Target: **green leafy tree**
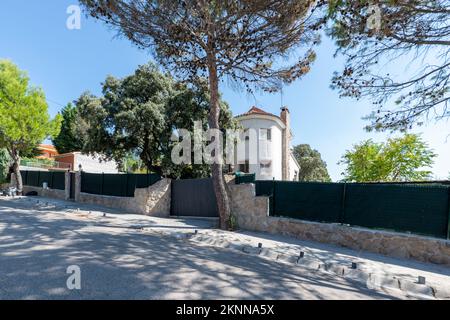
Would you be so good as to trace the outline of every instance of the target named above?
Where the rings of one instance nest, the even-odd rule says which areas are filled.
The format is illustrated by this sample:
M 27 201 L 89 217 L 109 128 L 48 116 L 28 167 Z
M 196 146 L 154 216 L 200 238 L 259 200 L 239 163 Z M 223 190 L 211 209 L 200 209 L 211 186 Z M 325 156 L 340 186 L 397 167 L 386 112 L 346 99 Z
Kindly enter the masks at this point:
M 382 153 L 383 147 L 383 143 L 376 143 L 371 140 L 366 140 L 354 146 L 352 150 L 347 151 L 340 162 L 340 164 L 346 164 L 345 175 L 345 180 L 352 182 L 367 182 L 382 181 L 386 179 L 383 155 Z
M 82 134 L 81 136 L 77 130 L 78 112 L 76 107 L 70 103 L 62 109 L 61 114 L 63 119 L 60 132 L 52 141 L 54 145 L 60 154 L 73 152 L 82 150 L 84 144 L 84 140 Z
M 301 144 L 293 147 L 293 154 L 300 166 L 299 181 L 331 182 L 331 179 L 328 172 L 326 162 L 322 160 L 321 155 L 317 150 L 311 148 L 310 144 Z
M 202 76 L 208 80 L 208 88 L 210 94 L 208 120 L 210 129 L 220 129 L 220 106 L 219 83 L 227 79 L 243 85 L 249 90 L 256 87 L 272 92 L 278 91 L 282 85 L 291 83 L 308 72 L 315 56 L 310 47 L 318 40 L 314 31 L 317 27 L 312 11 L 315 5 L 324 1 L 308 0 L 287 0 L 283 1 L 263 0 L 225 0 L 221 1 L 193 0 L 80 0 L 87 12 L 95 18 L 105 21 L 108 25 L 116 28 L 119 33 L 141 48 L 151 49 L 158 61 L 181 78 L 193 81 Z M 221 228 L 227 229 L 231 214 L 231 208 L 223 174 L 223 165 L 219 162 L 211 165 L 211 169 Z M 298 56 L 293 59 L 286 59 L 295 51 Z M 306 48 L 305 53 L 295 49 Z
M 103 96 L 99 98 L 87 93 L 83 94 L 76 102 L 81 118 L 79 131 L 84 130 L 84 134 L 87 138 L 82 151 L 88 153 L 98 153 L 106 159 L 113 159 L 121 166 L 130 153 L 138 155 L 149 171 L 162 174 L 161 165 L 161 154 L 165 136 L 165 120 L 164 109 L 173 89 L 173 79 L 169 76 L 161 73 L 154 64 L 147 64 L 139 67 L 134 74 L 121 79 L 108 76 L 103 85 Z
M 402 137 L 388 139 L 387 143 L 376 143 L 371 140 L 367 140 L 354 146 L 352 150 L 347 151 L 342 158 L 340 164 L 346 165 L 345 174 L 345 180 L 352 182 L 375 182 L 418 181 L 430 179 L 431 171 L 422 169 L 432 165 L 436 155 L 421 138 L 419 135 L 411 134 L 407 134 Z
M 147 169 L 143 164 L 141 159 L 137 156 L 133 154 L 129 154 L 123 161 L 123 163 L 121 167 L 118 168 L 123 172 L 132 173 L 147 173 Z
M 168 138 L 164 141 L 169 141 L 169 137 L 174 130 L 181 128 L 186 129 L 193 133 L 194 127 L 194 121 L 200 121 L 203 125 L 203 130 L 208 129 L 208 118 L 210 98 L 207 84 L 204 80 L 200 80 L 193 86 L 189 86 L 184 83 L 177 82 L 175 86 L 175 91 L 173 97 L 169 100 L 165 110 L 167 126 L 166 134 Z M 171 160 L 171 151 L 174 143 L 169 142 L 164 149 L 164 153 L 163 170 L 165 174 L 174 178 L 181 178 L 185 179 L 192 178 L 203 178 L 211 176 L 211 166 L 206 164 L 187 164 L 175 165 Z M 220 98 L 219 103 L 221 112 L 220 113 L 219 124 L 223 131 L 227 129 L 238 129 L 238 124 L 234 118 L 228 104 Z M 194 151 L 192 151 L 191 159 L 194 159 Z
M 5 148 L 11 158 L 16 179 L 17 192 L 21 193 L 23 187 L 20 172 L 20 157 L 24 154 L 31 152 L 41 141 L 48 137 L 53 137 L 59 133 L 61 122 L 61 118 L 59 114 L 52 121 L 48 113 L 48 106 L 43 91 L 39 88 L 29 86 L 29 79 L 27 75 L 11 62 L 6 60 L 0 60 L 0 148 Z
M 6 149 L 2 148 L 4 149 L 0 149 L 0 184 L 6 182 L 7 180 L 8 172 L 9 174 L 10 162 L 11 160 L 9 155 Z
M 79 117 L 76 130 L 85 141 L 83 151 L 89 153 L 99 153 L 107 160 L 114 159 L 122 169 L 134 167 L 138 170 L 143 167 L 150 172 L 172 177 L 204 177 L 210 174 L 210 168 L 206 165 L 183 165 L 175 166 L 171 160 L 171 152 L 173 144 L 170 138 L 175 130 L 181 128 L 193 131 L 194 121 L 201 121 L 206 129 L 208 117 L 209 99 L 208 89 L 202 81 L 190 86 L 184 83 L 176 82 L 170 75 L 161 73 L 155 65 L 149 64 L 138 68 L 134 74 L 122 79 L 108 77 L 103 86 L 103 96 L 99 98 L 85 93 L 76 101 L 79 112 Z M 220 121 L 223 128 L 229 128 L 233 126 L 234 121 L 227 104 L 220 100 L 222 111 Z M 134 165 L 130 162 L 136 162 L 136 156 L 140 161 Z

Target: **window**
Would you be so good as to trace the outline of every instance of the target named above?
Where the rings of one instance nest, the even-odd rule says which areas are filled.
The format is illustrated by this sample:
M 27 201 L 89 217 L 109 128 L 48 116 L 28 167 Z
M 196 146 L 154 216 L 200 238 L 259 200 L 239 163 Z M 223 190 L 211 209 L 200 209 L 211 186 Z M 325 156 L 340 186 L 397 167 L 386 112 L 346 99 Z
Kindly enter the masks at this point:
M 271 141 L 271 129 L 260 129 L 259 134 L 260 132 L 260 136 L 259 138 L 260 140 L 264 140 Z
M 269 163 L 260 163 L 260 168 L 263 169 L 269 169 L 271 166 L 271 162 L 267 162 Z
M 266 176 L 270 176 L 272 173 L 271 166 L 271 162 L 266 162 L 268 163 L 260 163 L 260 169 L 261 175 Z
M 249 129 L 248 128 L 244 130 L 244 138 L 247 142 L 249 139 Z

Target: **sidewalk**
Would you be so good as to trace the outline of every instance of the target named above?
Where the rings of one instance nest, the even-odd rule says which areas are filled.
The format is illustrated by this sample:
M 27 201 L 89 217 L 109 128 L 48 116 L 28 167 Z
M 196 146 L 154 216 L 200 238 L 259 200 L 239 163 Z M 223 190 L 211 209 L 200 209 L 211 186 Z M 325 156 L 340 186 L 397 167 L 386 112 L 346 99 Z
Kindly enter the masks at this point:
M 423 263 L 411 260 L 391 258 L 382 255 L 363 252 L 336 246 L 301 240 L 290 237 L 253 232 L 241 231 L 232 233 L 219 230 L 205 230 L 189 238 L 194 242 L 238 250 L 265 258 L 277 260 L 283 263 L 290 263 L 334 273 L 338 276 L 347 277 L 365 283 L 368 287 L 389 288 L 399 289 L 419 297 L 428 298 L 450 299 L 450 268 L 432 264 Z M 418 276 L 425 277 L 426 284 L 418 284 Z M 299 257 L 303 251 L 303 258 Z M 353 262 L 357 265 L 352 266 Z

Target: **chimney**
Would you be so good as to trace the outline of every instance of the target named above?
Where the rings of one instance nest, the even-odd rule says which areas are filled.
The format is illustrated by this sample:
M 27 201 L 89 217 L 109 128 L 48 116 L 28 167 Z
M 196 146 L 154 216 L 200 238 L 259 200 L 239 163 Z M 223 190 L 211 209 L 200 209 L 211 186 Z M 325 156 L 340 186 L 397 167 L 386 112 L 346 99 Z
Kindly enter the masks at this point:
M 289 180 L 289 175 L 290 145 L 291 136 L 290 123 L 290 113 L 288 107 L 282 107 L 280 117 L 282 121 L 285 125 L 285 128 L 282 134 L 282 180 Z

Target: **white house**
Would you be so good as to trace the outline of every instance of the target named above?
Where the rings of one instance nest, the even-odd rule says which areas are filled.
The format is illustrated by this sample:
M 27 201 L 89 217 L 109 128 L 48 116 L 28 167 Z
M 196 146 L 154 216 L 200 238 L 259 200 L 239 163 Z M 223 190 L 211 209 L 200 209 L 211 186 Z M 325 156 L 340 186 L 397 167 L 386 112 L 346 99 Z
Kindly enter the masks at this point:
M 255 173 L 258 180 L 286 180 L 297 181 L 300 168 L 299 164 L 293 156 L 290 145 L 292 137 L 290 126 L 290 113 L 287 107 L 282 108 L 280 116 L 269 113 L 256 107 L 252 107 L 249 111 L 243 114 L 236 116 L 244 130 L 244 136 L 239 139 L 235 152 L 235 161 L 234 172 Z

